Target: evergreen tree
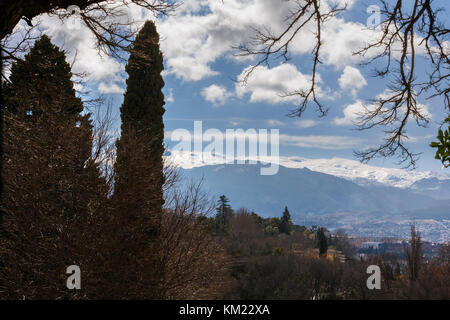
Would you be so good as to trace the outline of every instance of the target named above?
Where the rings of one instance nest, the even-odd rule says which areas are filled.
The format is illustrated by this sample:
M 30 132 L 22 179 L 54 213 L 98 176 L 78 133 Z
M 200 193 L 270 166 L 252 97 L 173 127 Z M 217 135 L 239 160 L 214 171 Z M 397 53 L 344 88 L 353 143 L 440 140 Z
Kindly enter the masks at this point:
M 410 226 L 411 230 L 411 235 L 410 246 L 405 247 L 405 253 L 407 265 L 407 268 L 409 279 L 412 282 L 416 281 L 419 277 L 422 265 L 423 259 L 422 242 L 420 233 L 416 229 L 415 223 Z
M 279 229 L 280 233 L 284 233 L 289 235 L 293 229 L 293 225 L 289 211 L 286 205 L 281 219 L 281 220 Z
M 218 201 L 218 205 L 216 209 L 216 217 L 217 229 L 220 231 L 224 231 L 227 229 L 229 220 L 232 215 L 233 215 L 233 211 L 230 205 L 229 204 L 229 200 L 225 195 L 221 195 Z
M 157 272 L 162 272 L 162 267 L 158 264 L 157 239 L 160 229 L 162 209 L 164 202 L 162 189 L 164 181 L 162 156 L 164 151 L 163 144 L 164 132 L 163 115 L 165 111 L 164 107 L 164 97 L 162 91 L 164 84 L 161 74 L 163 70 L 163 57 L 159 47 L 159 36 L 153 22 L 148 21 L 144 25 L 135 39 L 126 68 L 128 75 L 127 86 L 121 111 L 121 137 L 117 142 L 117 157 L 115 167 L 114 205 L 116 210 L 114 224 L 117 236 L 117 255 L 113 261 L 122 267 L 117 275 L 123 283 L 134 287 L 128 289 L 130 297 L 139 298 L 157 298 L 159 281 Z M 117 295 L 123 294 L 121 287 Z
M 144 196 L 143 202 L 139 203 L 139 207 L 147 209 L 151 207 L 156 212 L 161 212 L 163 204 L 162 186 L 164 182 L 162 155 L 164 151 L 163 143 L 164 133 L 163 115 L 165 111 L 164 107 L 164 97 L 162 91 L 164 84 L 161 74 L 163 70 L 163 58 L 159 48 L 159 36 L 153 22 L 147 21 L 144 25 L 137 36 L 126 67 L 126 71 L 129 75 L 123 104 L 121 108 L 121 137 L 117 142 L 117 160 L 115 166 L 115 194 L 117 198 L 122 198 L 130 204 L 130 198 L 137 198 L 135 193 L 128 192 L 130 185 L 138 185 L 142 194 L 152 192 Z
M 316 236 L 317 246 L 319 249 L 319 255 L 322 256 L 326 254 L 327 253 L 328 245 L 327 238 L 325 233 L 325 229 L 322 227 L 320 227 L 317 232 Z
M 66 62 L 64 53 L 51 43 L 48 37 L 44 36 L 37 41 L 23 60 L 13 64 L 9 81 L 4 90 L 5 115 L 4 138 L 2 145 L 4 149 L 2 175 L 4 186 L 1 201 L 1 208 L 4 213 L 3 222 L 0 228 L 0 283 L 4 290 L 0 293 L 12 298 L 55 298 L 70 297 L 75 295 L 64 287 L 67 267 L 74 264 L 83 268 L 84 282 L 88 288 L 94 276 L 95 245 L 99 229 L 91 229 L 98 225 L 96 211 L 106 197 L 106 188 L 95 163 L 91 161 L 92 127 L 88 115 L 81 115 L 83 104 L 76 96 L 72 81 L 70 65 Z

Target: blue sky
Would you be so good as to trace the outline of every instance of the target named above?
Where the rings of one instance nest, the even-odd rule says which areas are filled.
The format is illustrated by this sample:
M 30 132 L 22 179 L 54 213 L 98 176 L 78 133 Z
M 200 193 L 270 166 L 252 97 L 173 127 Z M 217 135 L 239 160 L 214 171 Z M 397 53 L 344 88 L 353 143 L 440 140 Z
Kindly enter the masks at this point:
M 250 79 L 247 87 L 240 87 L 235 81 L 254 60 L 235 58 L 233 47 L 253 35 L 249 27 L 256 24 L 268 26 L 277 33 L 283 17 L 291 2 L 279 0 L 229 0 L 224 2 L 216 0 L 186 0 L 173 16 L 156 21 L 161 37 L 161 48 L 165 57 L 164 91 L 166 98 L 165 126 L 167 131 L 183 128 L 193 131 L 193 120 L 202 120 L 204 128 L 215 128 L 222 130 L 234 128 L 279 129 L 282 135 L 292 136 L 297 145 L 281 143 L 279 152 L 283 156 L 298 156 L 308 158 L 327 158 L 338 157 L 354 159 L 353 151 L 381 143 L 383 136 L 382 128 L 368 131 L 356 131 L 352 121 L 352 112 L 386 90 L 387 81 L 371 77 L 371 67 L 361 67 L 359 59 L 350 53 L 375 34 L 364 26 L 369 15 L 365 9 L 378 1 L 348 1 L 350 9 L 329 23 L 324 32 L 323 64 L 319 66 L 321 101 L 329 110 L 327 117 L 319 118 L 314 106 L 310 106 L 301 118 L 292 118 L 285 116 L 295 107 L 298 100 L 280 98 L 281 91 L 302 88 L 308 80 L 311 73 L 311 32 L 306 31 L 300 34 L 293 46 L 291 60 L 283 65 L 274 60 L 270 66 L 258 69 Z M 64 47 L 70 61 L 76 51 L 75 71 L 86 71 L 90 73 L 85 89 L 90 89 L 92 95 L 102 94 L 112 100 L 117 119 L 125 87 L 126 75 L 123 70 L 124 63 L 108 57 L 99 57 L 86 30 L 73 33 L 52 17 L 43 18 L 43 31 L 50 35 L 55 43 Z M 419 128 L 412 123 L 408 127 L 408 133 L 412 138 L 408 145 L 413 152 L 423 152 L 417 170 L 440 170 L 441 165 L 434 157 L 434 151 L 428 146 L 436 134 L 439 122 L 445 115 L 441 99 L 427 100 L 422 98 L 419 102 L 428 110 L 431 120 L 428 128 Z M 130 7 L 127 13 L 138 25 L 151 16 L 138 8 Z M 397 167 L 395 159 L 376 159 L 371 164 L 389 167 Z M 421 74 L 425 76 L 424 61 L 422 56 L 419 61 Z M 450 10 L 449 1 L 439 1 L 446 9 Z

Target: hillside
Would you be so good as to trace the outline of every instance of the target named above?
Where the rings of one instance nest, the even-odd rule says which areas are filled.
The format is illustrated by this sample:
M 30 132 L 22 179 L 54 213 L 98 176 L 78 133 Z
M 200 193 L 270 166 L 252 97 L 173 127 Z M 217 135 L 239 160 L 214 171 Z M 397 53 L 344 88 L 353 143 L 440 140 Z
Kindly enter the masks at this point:
M 447 230 L 440 221 L 450 217 L 446 208 L 450 208 L 450 200 L 437 200 L 425 194 L 418 194 L 417 190 L 409 188 L 400 188 L 378 184 L 366 185 L 362 186 L 343 178 L 323 173 L 312 171 L 306 168 L 288 168 L 280 165 L 278 174 L 271 176 L 259 175 L 261 164 L 253 165 L 246 164 L 222 165 L 218 164 L 181 170 L 182 174 L 190 181 L 204 177 L 203 188 L 214 197 L 224 194 L 231 199 L 234 207 L 245 207 L 256 212 L 265 217 L 277 216 L 284 206 L 288 205 L 291 211 L 294 222 L 307 225 L 318 224 L 333 228 L 342 228 L 357 235 L 368 232 L 378 235 L 400 236 L 408 232 L 408 225 L 413 219 L 438 221 L 440 227 L 438 232 L 432 228 L 428 230 L 431 235 L 430 240 L 439 241 L 446 237 Z

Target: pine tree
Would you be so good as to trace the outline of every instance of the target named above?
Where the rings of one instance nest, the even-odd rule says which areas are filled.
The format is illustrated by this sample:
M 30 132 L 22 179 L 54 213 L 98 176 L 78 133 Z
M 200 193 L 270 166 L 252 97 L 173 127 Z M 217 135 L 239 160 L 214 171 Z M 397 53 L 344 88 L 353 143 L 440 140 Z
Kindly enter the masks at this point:
M 279 229 L 280 233 L 284 233 L 289 235 L 293 229 L 293 225 L 289 211 L 286 205 L 281 219 L 281 220 Z
M 230 217 L 233 215 L 233 211 L 230 205 L 229 204 L 229 199 L 224 195 L 220 196 L 220 197 L 218 201 L 218 205 L 216 209 L 217 213 L 216 214 L 216 219 L 217 227 L 218 231 L 226 231 Z
M 95 254 L 89 253 L 97 239 L 92 238 L 99 232 L 90 228 L 97 225 L 95 212 L 105 198 L 106 188 L 95 163 L 91 161 L 92 127 L 88 115 L 81 115 L 83 104 L 76 95 L 71 78 L 70 65 L 66 62 L 64 53 L 51 43 L 49 37 L 43 36 L 34 45 L 23 61 L 19 61 L 12 66 L 10 78 L 4 89 L 5 114 L 3 168 L 2 175 L 4 186 L 1 202 L 1 208 L 4 214 L 0 235 L 0 258 L 2 262 L 0 278 L 6 296 L 13 298 L 69 298 L 75 294 L 65 288 L 66 268 L 74 263 L 82 268 L 86 285 L 93 278 Z
M 114 260 L 116 265 L 120 265 L 119 280 L 125 285 L 129 284 L 134 287 L 128 289 L 128 297 L 141 298 L 157 298 L 158 291 L 157 287 L 160 282 L 158 272 L 162 272 L 162 266 L 158 265 L 157 239 L 160 229 L 162 209 L 164 204 L 162 187 L 164 182 L 163 165 L 163 144 L 164 132 L 163 115 L 165 111 L 164 107 L 164 97 L 162 91 L 164 84 L 161 74 L 163 70 L 163 57 L 159 47 L 159 36 L 153 22 L 148 21 L 144 25 L 135 39 L 126 68 L 128 75 L 127 86 L 121 111 L 121 137 L 117 142 L 117 157 L 115 167 L 114 199 L 117 239 L 118 253 Z M 124 292 L 117 292 L 118 296 Z

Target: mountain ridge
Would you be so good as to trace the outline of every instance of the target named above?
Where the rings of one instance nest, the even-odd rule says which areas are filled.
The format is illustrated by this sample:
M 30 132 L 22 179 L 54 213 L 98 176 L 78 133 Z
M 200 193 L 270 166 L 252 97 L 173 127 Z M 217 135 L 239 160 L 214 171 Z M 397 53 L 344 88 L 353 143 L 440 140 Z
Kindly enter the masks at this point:
M 409 223 L 423 220 L 424 224 L 432 226 L 430 230 L 424 229 L 424 238 L 434 241 L 442 241 L 449 238 L 447 227 L 450 216 L 450 200 L 436 199 L 427 194 L 421 194 L 410 188 L 402 188 L 377 184 L 361 185 L 343 178 L 324 173 L 313 171 L 307 168 L 291 168 L 280 166 L 277 175 L 260 176 L 260 168 L 265 164 L 221 164 L 201 166 L 188 169 L 180 169 L 187 182 L 203 178 L 203 189 L 215 198 L 223 194 L 227 196 L 234 208 L 245 207 L 265 217 L 279 216 L 285 205 L 289 207 L 293 221 L 299 224 L 311 225 L 316 224 L 335 229 L 342 228 L 355 235 L 370 234 L 378 236 L 407 235 Z
M 295 156 L 280 156 L 277 160 L 280 166 L 291 168 L 307 168 L 313 171 L 324 173 L 343 178 L 354 182 L 360 185 L 374 185 L 372 184 L 386 185 L 401 188 L 411 188 L 413 185 L 421 180 L 433 180 L 437 183 L 448 180 L 450 184 L 450 174 L 444 172 L 424 171 L 414 171 L 396 168 L 388 168 L 375 166 L 366 164 L 353 160 L 335 157 L 327 159 L 311 159 Z M 214 155 L 195 152 L 171 151 L 167 152 L 165 158 L 184 169 L 189 169 L 209 165 L 226 164 L 227 162 L 221 154 Z M 267 163 L 276 163 L 273 158 L 269 157 L 256 158 L 248 157 L 245 159 Z M 242 160 L 236 156 L 235 160 Z M 208 161 L 204 161 L 206 155 Z

